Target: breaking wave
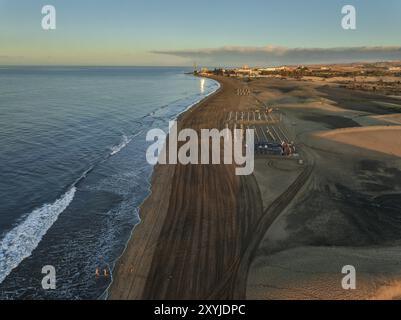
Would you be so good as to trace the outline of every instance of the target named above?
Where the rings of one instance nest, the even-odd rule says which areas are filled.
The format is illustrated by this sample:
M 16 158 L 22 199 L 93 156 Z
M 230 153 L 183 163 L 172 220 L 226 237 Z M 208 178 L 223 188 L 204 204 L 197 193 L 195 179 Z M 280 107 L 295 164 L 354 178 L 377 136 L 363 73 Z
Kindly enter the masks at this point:
M 58 217 L 69 205 L 73 199 L 76 191 L 76 187 L 72 187 L 60 198 L 51 204 L 46 204 L 30 213 L 24 221 L 8 232 L 0 242 L 0 284 L 11 272 L 15 268 L 26 258 L 30 256 L 48 230 L 54 223 Z
M 123 135 L 122 140 L 119 144 L 110 148 L 111 151 L 110 156 L 112 156 L 118 153 L 122 150 L 137 136 L 143 132 L 141 131 L 132 136 Z
M 122 140 L 118 145 L 114 146 L 111 148 L 111 152 L 110 154 L 111 156 L 117 154 L 119 152 L 131 142 L 132 138 L 130 138 L 125 135 L 124 135 Z

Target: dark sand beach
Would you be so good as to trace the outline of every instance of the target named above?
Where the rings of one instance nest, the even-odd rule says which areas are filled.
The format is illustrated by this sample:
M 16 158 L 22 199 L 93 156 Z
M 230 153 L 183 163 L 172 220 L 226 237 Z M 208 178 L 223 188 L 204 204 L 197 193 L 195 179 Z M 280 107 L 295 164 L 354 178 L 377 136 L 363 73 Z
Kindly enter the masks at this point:
M 109 299 L 186 299 L 233 298 L 236 285 L 236 276 L 241 256 L 247 246 L 262 212 L 261 197 L 253 176 L 240 178 L 235 176 L 233 165 L 157 165 L 153 176 L 152 193 L 142 206 L 141 213 L 142 223 L 134 230 L 132 238 L 114 273 L 114 280 L 110 290 Z M 179 120 L 179 126 L 198 130 L 204 128 L 223 128 L 227 111 L 240 110 L 249 97 L 241 97 L 234 94 L 238 84 L 236 80 L 228 79 L 219 79 L 222 86 L 219 91 L 181 116 Z M 245 298 L 245 284 L 243 280 L 241 298 Z

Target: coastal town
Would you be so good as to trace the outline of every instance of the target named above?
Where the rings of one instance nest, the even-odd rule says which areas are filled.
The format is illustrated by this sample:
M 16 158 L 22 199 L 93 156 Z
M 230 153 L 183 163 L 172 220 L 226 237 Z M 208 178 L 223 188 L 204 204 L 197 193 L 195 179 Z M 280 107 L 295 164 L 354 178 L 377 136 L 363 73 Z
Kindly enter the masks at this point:
M 195 68 L 194 73 L 201 76 L 216 75 L 241 79 L 246 79 L 249 81 L 256 79 L 269 78 L 275 78 L 284 80 L 311 81 L 319 81 L 327 83 L 335 83 L 344 88 L 366 91 L 388 95 L 398 94 L 401 90 L 401 61 L 394 61 L 390 62 L 361 63 L 339 64 L 331 64 L 275 66 L 271 67 L 250 67 L 247 65 L 237 68 Z

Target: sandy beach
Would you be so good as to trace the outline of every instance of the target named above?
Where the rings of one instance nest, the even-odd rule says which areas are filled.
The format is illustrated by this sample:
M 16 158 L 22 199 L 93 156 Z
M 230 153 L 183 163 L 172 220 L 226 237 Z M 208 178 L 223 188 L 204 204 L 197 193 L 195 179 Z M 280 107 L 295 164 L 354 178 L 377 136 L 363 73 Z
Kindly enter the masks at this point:
M 134 230 L 132 238 L 114 273 L 114 278 L 109 297 L 113 299 L 185 299 L 232 298 L 235 284 L 234 270 L 238 267 L 239 258 L 247 243 L 254 225 L 261 214 L 261 200 L 254 177 L 241 178 L 235 177 L 233 165 L 216 165 L 212 166 L 192 165 L 158 165 L 154 172 L 151 196 L 146 200 L 141 209 L 142 223 Z M 202 128 L 222 128 L 227 111 L 238 110 L 246 106 L 247 97 L 241 97 L 234 94 L 237 84 L 237 80 L 227 79 L 219 79 L 222 86 L 219 92 L 192 108 L 180 117 L 179 126 L 198 130 Z
M 385 103 L 394 103 L 394 98 L 354 92 L 352 99 L 346 99 L 347 90 L 311 82 L 285 81 L 274 79 L 259 79 L 247 83 L 237 79 L 218 77 L 222 89 L 192 108 L 179 118 L 179 127 L 198 130 L 202 128 L 224 128 L 224 121 L 228 112 L 253 110 L 259 101 L 272 105 L 282 114 L 282 122 L 288 136 L 298 146 L 299 158 L 256 157 L 254 174 L 246 177 L 235 177 L 234 165 L 157 165 L 153 173 L 152 193 L 141 208 L 142 222 L 136 227 L 125 251 L 114 270 L 113 283 L 109 291 L 109 299 L 363 299 L 397 296 L 401 276 L 396 259 L 385 268 L 381 268 L 380 261 L 399 254 L 401 224 L 395 221 L 399 206 L 401 167 L 398 116 L 385 108 Z M 341 266 L 354 263 L 361 272 L 360 285 L 356 291 L 344 291 L 341 287 Z M 249 88 L 253 94 L 240 96 L 235 93 L 238 88 Z

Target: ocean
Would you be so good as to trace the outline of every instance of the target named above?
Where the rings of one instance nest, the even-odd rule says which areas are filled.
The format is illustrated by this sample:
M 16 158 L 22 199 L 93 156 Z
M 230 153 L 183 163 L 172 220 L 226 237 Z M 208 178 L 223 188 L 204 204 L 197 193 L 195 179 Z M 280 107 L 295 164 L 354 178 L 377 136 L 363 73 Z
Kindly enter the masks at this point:
M 98 299 L 104 297 L 104 293 L 110 282 L 112 269 L 139 221 L 138 208 L 149 194 L 152 167 L 146 163 L 146 149 L 150 144 L 145 138 L 147 131 L 153 128 L 168 129 L 168 122 L 192 105 L 218 89 L 218 83 L 209 79 L 202 79 L 186 74 L 190 69 L 184 68 L 110 67 L 0 67 L 0 299 Z M 46 290 L 42 288 L 42 268 L 49 265 L 54 266 L 56 273 L 56 290 Z

